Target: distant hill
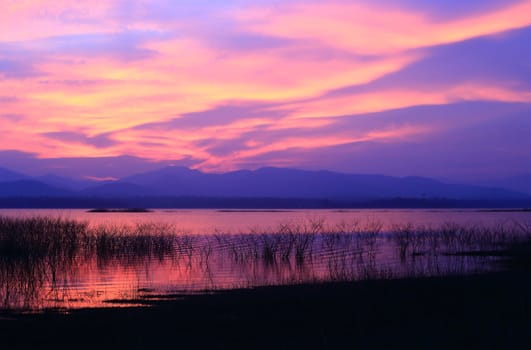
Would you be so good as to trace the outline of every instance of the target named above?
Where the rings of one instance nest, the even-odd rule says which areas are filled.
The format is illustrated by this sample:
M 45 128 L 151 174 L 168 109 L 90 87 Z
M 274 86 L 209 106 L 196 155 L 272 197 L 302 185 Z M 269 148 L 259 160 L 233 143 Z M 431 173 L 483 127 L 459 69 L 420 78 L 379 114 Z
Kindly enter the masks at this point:
M 47 185 L 41 182 L 36 181 L 32 180 L 17 180 L 19 181 L 5 182 L 0 182 L 0 197 L 51 197 L 72 196 L 74 193 L 70 191 Z
M 487 186 L 493 186 L 500 187 L 519 192 L 525 193 L 531 195 L 531 174 L 523 174 L 525 175 L 514 176 L 497 180 L 493 180 L 482 183 Z
M 379 175 L 362 175 L 338 173 L 327 171 L 311 171 L 277 168 L 264 168 L 253 171 L 244 170 L 220 174 L 206 173 L 181 167 L 167 167 L 162 169 L 125 178 L 123 182 L 139 185 L 144 189 L 150 188 L 153 195 L 189 196 L 232 197 L 314 198 L 357 199 L 372 199 L 401 197 L 408 198 L 495 199 L 502 198 L 506 199 L 525 198 L 524 194 L 500 188 L 495 188 L 455 184 L 447 184 L 433 179 L 417 177 L 408 177 L 402 178 Z M 119 182 L 108 186 L 119 186 Z
M 7 182 L 21 180 L 30 178 L 29 177 L 29 176 L 16 172 L 10 170 L 5 168 L 0 167 L 0 182 Z
M 503 188 L 444 183 L 433 179 L 420 177 L 395 177 L 380 175 L 345 174 L 327 171 L 311 171 L 269 167 L 253 171 L 245 170 L 218 174 L 214 173 L 207 173 L 182 167 L 166 167 L 161 169 L 128 177 L 118 181 L 104 183 L 92 181 L 75 180 L 49 175 L 31 179 L 5 169 L 0 173 L 6 179 L 18 179 L 14 181 L 0 181 L 0 197 L 43 197 L 112 198 L 163 197 L 252 198 L 307 199 L 320 199 L 346 201 L 366 201 L 398 198 L 421 199 L 482 200 L 508 200 L 531 199 L 531 195 Z
M 90 187 L 96 186 L 102 183 L 100 182 L 88 180 L 80 180 L 72 179 L 52 174 L 46 174 L 48 175 L 39 176 L 32 179 L 46 184 L 53 187 L 62 188 L 72 191 L 80 191 Z
M 78 193 L 84 196 L 107 198 L 134 197 L 140 197 L 149 196 L 154 194 L 153 190 L 149 188 L 134 184 L 120 181 L 120 182 L 111 183 L 107 183 L 102 185 L 91 187 Z

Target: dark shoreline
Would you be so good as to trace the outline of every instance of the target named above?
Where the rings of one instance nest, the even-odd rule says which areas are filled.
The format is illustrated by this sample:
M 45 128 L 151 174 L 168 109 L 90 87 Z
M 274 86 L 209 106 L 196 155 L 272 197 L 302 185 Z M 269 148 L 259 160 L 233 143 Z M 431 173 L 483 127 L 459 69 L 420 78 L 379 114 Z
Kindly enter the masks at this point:
M 81 309 L 68 311 L 54 310 L 38 314 L 21 314 L 14 312 L 0 312 L 0 344 L 2 348 L 77 349 L 81 348 L 116 349 L 138 349 L 171 347 L 201 349 L 421 349 L 530 349 L 531 342 L 531 241 L 513 243 L 508 249 L 462 252 L 466 255 L 482 254 L 499 257 L 493 272 L 468 275 L 323 283 L 264 287 L 222 291 L 200 294 L 184 294 L 153 296 L 137 300 L 115 300 L 115 305 L 123 308 Z M 144 306 L 126 307 L 130 304 Z
M 69 197 L 54 196 L 50 197 L 0 197 L 0 208 L 7 209 L 61 209 L 122 208 L 197 209 L 273 210 L 308 209 L 448 209 L 514 209 L 531 208 L 531 198 L 513 199 L 462 199 L 440 198 L 300 198 L 250 197 L 211 197 L 169 196 L 165 197 L 155 196 L 107 197 Z
M 34 315 L 5 315 L 0 321 L 1 343 L 10 347 L 37 345 L 41 348 L 91 347 L 106 348 L 160 348 L 168 346 L 204 349 L 218 348 L 265 349 L 280 348 L 333 349 L 348 348 L 371 349 L 389 348 L 398 349 L 475 349 L 483 348 L 527 349 L 531 342 L 531 284 L 528 270 L 513 269 L 509 271 L 468 276 L 452 276 L 446 277 L 269 287 L 217 292 L 212 294 L 177 296 L 173 299 L 146 301 L 153 307 L 143 308 L 101 309 L 76 310 L 68 314 L 47 313 Z

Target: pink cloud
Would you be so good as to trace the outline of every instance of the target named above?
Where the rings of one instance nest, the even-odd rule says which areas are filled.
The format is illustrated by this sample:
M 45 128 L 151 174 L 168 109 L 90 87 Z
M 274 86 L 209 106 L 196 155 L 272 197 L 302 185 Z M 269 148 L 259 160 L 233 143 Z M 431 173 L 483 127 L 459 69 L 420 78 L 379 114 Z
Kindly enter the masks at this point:
M 246 29 L 258 33 L 294 39 L 309 39 L 326 43 L 332 47 L 339 47 L 359 53 L 372 54 L 389 54 L 411 49 L 451 43 L 481 36 L 494 34 L 531 25 L 531 19 L 528 15 L 531 11 L 531 1 L 524 1 L 477 15 L 458 19 L 435 20 L 428 17 L 425 13 L 403 10 L 396 6 L 392 7 L 372 4 L 364 1 L 352 2 L 312 3 L 306 4 L 301 3 L 281 5 L 274 10 L 261 7 L 246 9 L 237 12 L 236 17 Z

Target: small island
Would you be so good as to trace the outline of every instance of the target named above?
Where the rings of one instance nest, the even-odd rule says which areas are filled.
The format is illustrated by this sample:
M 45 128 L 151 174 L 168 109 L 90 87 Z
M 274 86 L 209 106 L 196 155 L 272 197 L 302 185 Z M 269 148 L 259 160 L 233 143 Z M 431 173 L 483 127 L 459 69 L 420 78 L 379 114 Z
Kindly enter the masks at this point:
M 94 208 L 96 209 L 91 209 L 86 212 L 91 213 L 150 213 L 153 211 L 148 209 L 142 208 L 124 208 L 118 209 L 98 208 Z

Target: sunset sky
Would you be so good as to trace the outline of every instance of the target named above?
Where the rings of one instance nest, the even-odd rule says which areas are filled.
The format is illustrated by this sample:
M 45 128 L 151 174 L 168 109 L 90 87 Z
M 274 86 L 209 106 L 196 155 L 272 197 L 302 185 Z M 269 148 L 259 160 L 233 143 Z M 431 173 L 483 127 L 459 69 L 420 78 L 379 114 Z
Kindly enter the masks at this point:
M 168 0 L 102 0 L 80 1 L 58 0 L 0 0 L 0 166 L 35 175 L 53 172 L 76 177 L 118 177 L 171 164 L 217 172 L 273 166 L 331 170 L 354 173 L 431 176 L 442 179 L 473 180 L 531 173 L 531 0 L 366 0 L 362 1 Z

